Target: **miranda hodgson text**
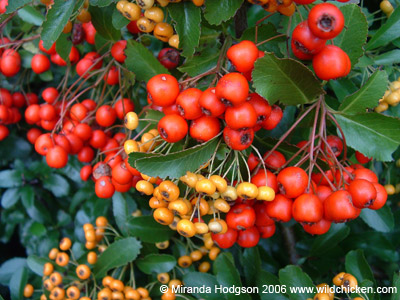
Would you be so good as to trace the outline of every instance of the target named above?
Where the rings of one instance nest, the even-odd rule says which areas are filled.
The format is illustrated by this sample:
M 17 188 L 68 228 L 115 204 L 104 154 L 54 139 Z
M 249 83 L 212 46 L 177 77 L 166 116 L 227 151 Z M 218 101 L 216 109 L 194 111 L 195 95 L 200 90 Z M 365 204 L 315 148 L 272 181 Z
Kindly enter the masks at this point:
M 225 293 L 233 294 L 237 295 L 244 294 L 250 294 L 259 293 L 259 288 L 257 287 L 245 287 L 235 286 L 225 287 L 221 285 L 216 285 L 213 287 L 203 285 L 203 286 L 196 287 L 184 286 L 173 286 L 172 288 L 172 292 L 181 294 L 182 293 L 196 294 Z

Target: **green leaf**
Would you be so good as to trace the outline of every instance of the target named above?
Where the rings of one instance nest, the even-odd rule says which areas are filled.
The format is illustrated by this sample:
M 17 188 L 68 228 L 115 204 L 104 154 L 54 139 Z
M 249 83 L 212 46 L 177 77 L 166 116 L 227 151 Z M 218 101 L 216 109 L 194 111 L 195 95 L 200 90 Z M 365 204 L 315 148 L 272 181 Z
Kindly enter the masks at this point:
M 63 29 L 67 23 L 72 13 L 74 8 L 75 2 L 74 0 L 55 0 L 50 10 L 48 11 L 45 22 L 43 23 L 43 27 L 41 35 L 41 39 L 43 40 L 43 46 L 48 50 L 52 45 L 58 38 L 62 32 Z
M 36 274 L 40 276 L 43 276 L 43 268 L 45 263 L 52 262 L 51 260 L 47 258 L 41 257 L 34 255 L 30 255 L 27 259 L 27 264 L 30 270 Z
M 213 1 L 208 0 L 205 4 L 205 11 L 204 16 L 208 23 L 212 25 L 218 25 L 228 20 L 233 17 L 242 4 L 244 0 L 223 0 Z
M 201 11 L 200 7 L 195 6 L 192 2 L 182 2 L 174 4 L 168 5 L 168 11 L 171 17 L 175 23 L 175 29 L 179 37 L 179 46 L 182 50 L 182 56 L 189 57 L 193 55 L 195 51 L 195 47 L 199 46 L 200 33 L 201 25 L 200 27 L 201 19 Z
M 71 51 L 72 46 L 72 42 L 68 37 L 66 34 L 61 34 L 56 43 L 56 51 L 61 57 L 64 61 L 68 62 L 69 60 L 69 55 Z
M 62 176 L 58 174 L 52 174 L 50 177 L 45 180 L 43 184 L 44 188 L 48 189 L 49 190 L 57 197 L 61 197 L 66 196 L 68 195 L 70 190 L 70 186 L 67 180 Z
M 100 7 L 109 6 L 112 2 L 113 4 L 113 0 L 90 0 L 90 5 L 93 6 L 98 6 Z
M 283 286 L 275 275 L 264 270 L 261 270 L 260 273 L 256 274 L 257 280 L 257 285 L 260 292 L 260 296 L 261 300 L 286 300 L 289 298 L 281 293 L 286 293 L 286 287 Z
M 279 271 L 279 279 L 282 285 L 285 285 L 287 288 L 287 292 L 291 300 L 303 300 L 307 298 L 313 298 L 314 294 L 309 292 L 305 291 L 303 293 L 299 293 L 299 292 L 295 294 L 290 292 L 290 287 L 314 287 L 313 283 L 311 279 L 307 274 L 302 271 L 300 267 L 292 265 L 289 265 Z
M 95 274 L 95 278 L 98 279 L 104 277 L 107 271 L 113 268 L 119 267 L 124 265 L 135 260 L 139 253 L 142 246 L 140 242 L 136 238 L 131 237 L 127 238 L 121 239 L 111 244 L 101 255 L 98 260 L 93 269 L 93 273 Z
M 119 30 L 123 28 L 129 24 L 130 22 L 130 20 L 124 17 L 115 7 L 113 11 L 112 20 L 113 27 Z
M 186 59 L 186 60 L 182 66 L 178 67 L 178 70 L 185 73 L 186 72 L 189 76 L 193 77 L 206 72 L 216 66 L 220 54 L 213 49 L 206 49 L 198 55 L 196 55 L 191 58 Z
M 214 138 L 213 140 L 191 148 L 181 151 L 165 155 L 147 155 L 139 154 L 135 152 L 130 154 L 129 161 L 130 165 L 135 167 L 140 172 L 152 177 L 168 178 L 178 178 L 186 174 L 187 170 L 193 172 L 210 159 L 216 149 L 219 138 Z
M 134 236 L 140 238 L 143 242 L 154 243 L 160 242 L 168 240 L 172 236 L 173 236 L 175 232 L 171 230 L 168 226 L 164 226 L 156 222 L 152 216 L 141 216 L 139 217 L 135 217 L 128 220 L 128 226 L 129 234 Z
M 365 113 L 356 115 L 335 114 L 335 118 L 340 125 L 344 133 L 346 139 L 347 145 L 369 157 L 372 157 L 377 160 L 382 161 L 391 161 L 393 159 L 391 154 L 396 150 L 400 143 L 400 119 L 389 117 L 381 114 L 373 113 Z
M 8 209 L 15 205 L 18 201 L 20 197 L 19 192 L 20 191 L 16 188 L 10 188 L 12 189 L 7 189 L 3 194 L 1 200 L 1 205 L 4 209 Z
M 118 227 L 125 236 L 127 232 L 127 220 L 129 216 L 127 203 L 125 197 L 125 195 L 118 192 L 116 192 L 112 197 L 113 211 L 114 217 Z
M 378 210 L 363 209 L 361 212 L 360 216 L 363 221 L 370 227 L 375 230 L 381 232 L 390 232 L 394 227 L 394 218 L 391 210 L 389 206 L 385 205 L 385 206 Z
M 365 280 L 369 280 L 373 282 L 374 282 L 374 277 L 371 269 L 366 259 L 365 258 L 363 250 L 353 250 L 348 253 L 345 258 L 345 266 L 346 272 L 351 274 L 357 278 L 358 282 L 361 282 Z
M 353 94 L 346 97 L 343 101 L 339 108 L 340 111 L 351 114 L 358 113 L 363 113 L 368 108 L 373 108 L 378 105 L 379 99 L 382 98 L 384 94 L 387 89 L 388 81 L 388 77 L 386 71 L 376 71 L 361 88 L 360 90 Z
M 261 260 L 259 251 L 257 247 L 253 247 L 251 248 L 246 248 L 243 253 L 243 260 L 242 264 L 247 286 L 253 286 L 256 282 L 258 277 L 258 273 L 259 275 L 261 271 Z
M 25 186 L 20 189 L 20 194 L 24 207 L 27 209 L 32 206 L 33 206 L 35 197 L 33 187 L 29 185 Z
M 17 257 L 8 260 L 3 263 L 0 267 L 0 284 L 5 285 L 9 285 L 12 276 L 16 271 L 21 269 L 25 267 L 26 265 L 26 259 Z
M 46 228 L 43 224 L 36 222 L 34 222 L 29 228 L 29 234 L 36 236 L 43 236 L 47 232 Z
M 380 27 L 375 33 L 369 41 L 366 46 L 366 50 L 372 50 L 377 48 L 388 44 L 394 40 L 400 37 L 400 7 L 398 6 L 389 18 L 384 25 L 380 26 Z
M 389 51 L 375 57 L 374 56 L 373 63 L 374 64 L 379 66 L 381 65 L 385 65 L 389 66 L 391 65 L 400 63 L 400 49 L 394 49 L 396 50 Z
M 341 34 L 334 39 L 334 44 L 344 50 L 348 54 L 353 67 L 357 62 L 364 52 L 363 47 L 366 43 L 368 31 L 368 25 L 366 17 L 362 12 L 360 7 L 355 4 L 349 4 L 340 8 L 343 13 L 345 20 L 345 27 L 346 29 L 341 32 Z
M 139 269 L 146 274 L 156 273 L 156 274 L 170 271 L 175 267 L 177 262 L 174 256 L 165 254 L 150 254 L 145 257 L 137 260 L 136 264 Z
M 233 258 L 231 253 L 225 252 L 219 255 L 213 264 L 213 271 L 216 276 L 218 283 L 223 286 L 228 288 L 233 286 L 238 287 L 242 287 L 242 284 L 239 273 L 234 263 Z M 251 299 L 248 294 L 243 294 L 237 295 L 234 290 L 233 293 L 229 293 L 229 292 L 225 294 L 227 299 Z
M 5 170 L 0 172 L 0 188 L 6 188 L 17 187 L 21 185 L 21 174 L 19 171 L 15 170 Z
M 147 81 L 157 74 L 169 74 L 168 70 L 160 63 L 148 49 L 141 44 L 132 40 L 127 42 L 127 47 L 125 52 L 127 57 L 126 61 L 126 65 L 129 70 L 135 73 L 137 80 Z
M 268 100 L 271 104 L 279 101 L 286 105 L 294 105 L 310 103 L 317 99 L 318 96 L 324 93 L 319 82 L 310 70 L 298 61 L 291 59 L 279 59 L 272 53 L 267 53 L 264 57 L 260 58 L 255 62 L 255 66 L 252 75 L 256 92 Z
M 31 2 L 31 0 L 10 0 L 12 1 L 8 1 L 8 5 L 6 7 L 6 14 L 7 14 L 11 13 L 15 11 L 21 7 Z
M 30 24 L 37 26 L 41 26 L 44 20 L 44 18 L 42 14 L 32 6 L 26 6 L 24 7 L 18 11 L 18 16 L 24 21 Z
M 183 282 L 185 283 L 185 287 L 193 288 L 198 287 L 199 289 L 199 293 L 192 293 L 199 298 L 210 300 L 217 300 L 226 299 L 225 294 L 216 293 L 215 286 L 220 286 L 215 276 L 207 273 L 194 272 L 190 272 L 183 276 Z M 199 288 L 205 287 L 203 290 Z
M 344 224 L 332 224 L 330 230 L 326 234 L 319 236 L 315 239 L 310 251 L 310 255 L 313 256 L 319 255 L 326 252 L 336 246 L 340 242 L 344 240 L 350 233 L 350 228 Z
M 89 11 L 91 14 L 91 20 L 93 25 L 98 33 L 106 39 L 108 40 L 117 41 L 122 37 L 120 31 L 115 28 L 110 22 L 113 16 L 114 6 L 102 7 L 93 6 L 89 6 Z
M 391 300 L 397 300 L 398 296 L 398 292 L 400 291 L 400 273 L 394 273 L 393 278 L 392 287 L 395 287 L 397 289 L 397 293 L 393 293 L 390 299 Z
M 26 267 L 22 267 L 22 268 L 16 270 L 13 274 L 10 281 L 9 288 L 10 288 L 11 300 L 18 300 L 23 299 L 23 294 L 24 288 L 27 283 L 28 277 L 28 273 Z

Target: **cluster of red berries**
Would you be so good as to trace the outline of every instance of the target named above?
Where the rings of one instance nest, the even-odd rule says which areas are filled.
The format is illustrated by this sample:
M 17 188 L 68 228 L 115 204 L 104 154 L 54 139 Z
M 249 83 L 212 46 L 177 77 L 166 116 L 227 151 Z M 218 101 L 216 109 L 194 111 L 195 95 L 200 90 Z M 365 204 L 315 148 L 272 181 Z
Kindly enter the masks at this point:
M 0 141 L 4 140 L 9 134 L 9 130 L 7 125 L 18 123 L 21 119 L 21 114 L 19 109 L 24 107 L 26 104 L 25 96 L 21 92 L 16 92 L 12 94 L 5 88 L 0 88 Z
M 276 127 L 283 115 L 281 108 L 276 105 L 271 107 L 267 100 L 255 93 L 249 93 L 249 82 L 243 74 L 249 75 L 254 67 L 254 63 L 261 55 L 255 44 L 250 41 L 243 41 L 228 50 L 227 55 L 239 72 L 232 72 L 222 76 L 215 87 L 211 87 L 203 91 L 197 88 L 188 88 L 181 91 L 179 83 L 173 76 L 166 74 L 159 74 L 150 79 L 147 84 L 148 100 L 154 109 L 162 111 L 165 115 L 158 123 L 158 130 L 162 138 L 169 143 L 174 143 L 180 141 L 189 133 L 191 137 L 201 142 L 205 142 L 217 136 L 221 131 L 221 118 L 226 122 L 223 131 L 224 139 L 228 146 L 235 150 L 243 150 L 251 146 L 254 136 L 254 132 L 262 128 L 270 130 Z M 192 121 L 189 128 L 187 121 Z
M 330 3 L 322 3 L 314 6 L 309 12 L 308 19 L 297 25 L 292 34 L 291 48 L 294 54 L 297 58 L 304 60 L 312 60 L 315 73 L 321 80 L 328 80 L 343 77 L 348 75 L 351 69 L 351 61 L 347 54 L 339 47 L 332 45 L 326 45 L 327 40 L 333 39 L 340 34 L 344 27 L 345 22 L 343 14 L 338 7 Z

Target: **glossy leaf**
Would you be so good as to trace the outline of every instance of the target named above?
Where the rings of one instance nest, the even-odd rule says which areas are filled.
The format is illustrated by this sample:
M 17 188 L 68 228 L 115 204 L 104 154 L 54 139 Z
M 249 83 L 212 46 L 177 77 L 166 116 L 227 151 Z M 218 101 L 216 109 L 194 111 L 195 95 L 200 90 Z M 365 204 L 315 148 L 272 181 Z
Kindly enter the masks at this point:
M 129 216 L 127 203 L 125 197 L 125 195 L 118 192 L 115 192 L 113 196 L 112 197 L 113 211 L 114 217 L 118 227 L 125 236 L 127 232 L 127 220 Z
M 283 286 L 279 280 L 275 275 L 264 270 L 261 270 L 257 275 L 257 286 L 259 287 L 260 295 L 261 300 L 286 300 L 289 298 L 285 295 L 285 290 L 283 290 L 287 288 Z
M 286 105 L 294 105 L 310 103 L 316 100 L 318 96 L 324 93 L 319 82 L 310 70 L 298 61 L 291 59 L 280 59 L 271 53 L 267 53 L 264 57 L 260 58 L 256 61 L 253 73 L 252 73 L 254 85 L 256 89 L 256 92 L 268 100 L 271 104 L 279 101 Z
M 350 233 L 350 229 L 347 225 L 343 224 L 336 224 L 332 223 L 331 227 L 327 233 L 317 237 L 314 241 L 310 251 L 310 255 L 314 256 L 316 255 L 320 255 L 331 249 L 336 246 L 339 242 L 343 241 Z
M 218 283 L 223 286 L 228 288 L 233 286 L 238 287 L 242 287 L 242 284 L 239 273 L 234 263 L 233 258 L 231 253 L 225 252 L 219 255 L 213 264 L 213 271 L 216 276 Z M 237 295 L 234 293 L 226 293 L 226 299 L 236 299 L 240 297 L 240 299 L 251 299 L 248 294 L 243 294 Z
M 243 255 L 243 261 L 242 263 L 244 272 L 247 286 L 251 286 L 255 284 L 257 280 L 258 276 L 258 275 L 261 271 L 261 260 L 259 251 L 257 247 L 252 247 L 244 250 Z
M 164 178 L 178 178 L 186 174 L 187 170 L 193 172 L 200 166 L 209 160 L 216 149 L 219 140 L 216 137 L 215 139 L 197 146 L 181 151 L 165 155 L 156 155 L 158 156 L 151 155 L 147 156 L 142 154 L 132 153 L 130 154 L 129 163 L 133 166 L 140 172 L 144 173 L 149 176 Z
M 20 186 L 21 182 L 21 174 L 19 171 L 15 170 L 3 170 L 5 171 L 0 171 L 0 188 L 9 188 L 16 187 Z
M 10 288 L 11 300 L 18 300 L 23 299 L 23 294 L 25 285 L 27 284 L 28 278 L 28 273 L 26 267 L 22 267 L 22 268 L 16 270 L 13 274 L 10 281 L 9 288 Z
M 12 276 L 16 271 L 25 267 L 26 265 L 26 260 L 25 258 L 15 257 L 4 262 L 0 267 L 0 284 L 4 285 L 8 285 L 10 281 Z
M 339 108 L 341 112 L 344 112 L 349 114 L 362 113 L 368 108 L 375 108 L 378 104 L 378 100 L 383 97 L 384 94 L 387 89 L 388 81 L 388 77 L 386 71 L 376 71 L 361 88 L 360 90 L 353 94 L 346 97 Z
M 43 186 L 47 189 L 51 191 L 56 197 L 60 197 L 67 196 L 70 190 L 70 186 L 68 182 L 63 176 L 56 174 L 52 174 L 52 176 L 51 176 L 45 180 Z
M 363 209 L 361 212 L 360 216 L 363 221 L 370 227 L 375 230 L 381 232 L 390 232 L 394 227 L 394 218 L 391 210 L 389 206 L 388 207 L 387 205 L 382 208 L 378 210 Z
M 24 21 L 30 24 L 37 26 L 41 26 L 44 20 L 44 18 L 42 14 L 32 6 L 25 6 L 18 11 L 18 16 Z
M 307 298 L 313 298 L 314 294 L 306 291 L 302 293 L 290 293 L 290 287 L 314 287 L 313 283 L 311 279 L 307 274 L 302 271 L 300 267 L 292 265 L 289 265 L 279 271 L 279 279 L 281 283 L 286 286 L 289 297 L 292 300 L 303 300 Z
M 52 261 L 47 258 L 45 258 L 34 255 L 30 255 L 27 259 L 27 264 L 30 270 L 36 274 L 40 276 L 43 276 L 43 268 L 45 263 L 50 262 Z
M 218 52 L 212 49 L 208 50 L 206 49 L 198 55 L 193 56 L 192 58 L 188 58 L 182 66 L 178 67 L 179 71 L 187 73 L 189 76 L 193 77 L 200 74 L 204 73 L 216 66 L 219 56 Z
M 125 63 L 128 69 L 136 74 L 137 80 L 147 81 L 157 74 L 169 74 L 168 70 L 163 66 L 161 64 L 148 49 L 141 44 L 132 40 L 127 42 L 126 54 L 127 58 Z
M 375 57 L 374 58 L 373 62 L 374 64 L 379 66 L 382 65 L 389 66 L 391 65 L 400 63 L 400 49 L 394 49 L 396 50 L 389 51 Z
M 156 273 L 157 274 L 171 271 L 176 265 L 176 259 L 174 256 L 165 254 L 149 254 L 147 256 L 136 261 L 136 264 L 139 269 L 146 274 Z
M 216 300 L 227 299 L 225 294 L 216 293 L 214 287 L 219 285 L 216 277 L 208 273 L 192 272 L 188 272 L 183 277 L 183 281 L 186 287 L 195 288 L 193 287 L 198 287 L 200 291 L 199 293 L 192 293 L 200 298 L 208 299 L 212 300 Z M 203 286 L 204 290 L 200 290 Z
M 218 25 L 232 18 L 243 3 L 243 0 L 220 0 L 218 1 L 206 1 L 205 6 L 205 11 L 204 16 L 208 23 L 212 25 Z
M 394 40 L 400 37 L 400 7 L 397 7 L 390 17 L 386 22 L 386 23 L 381 26 L 380 27 L 371 38 L 366 46 L 366 50 L 372 50 L 377 48 L 388 44 Z
M 400 143 L 400 119 L 389 117 L 375 113 L 365 113 L 356 115 L 335 114 L 336 119 L 340 125 L 345 135 L 347 144 L 354 149 L 361 152 L 368 157 L 372 157 L 381 161 L 392 161 L 392 153 L 396 150 Z
M 363 48 L 367 40 L 368 28 L 367 20 L 365 16 L 362 12 L 360 7 L 355 4 L 350 4 L 344 6 L 340 8 L 343 13 L 345 20 L 345 28 L 334 40 L 334 44 L 344 50 L 348 54 L 350 59 L 353 67 L 358 61 L 358 60 L 362 55 L 364 51 Z
M 69 61 L 69 55 L 71 51 L 72 45 L 72 43 L 68 36 L 64 34 L 61 34 L 56 43 L 56 50 L 63 60 L 67 62 Z
M 8 5 L 6 7 L 6 14 L 12 13 L 13 12 L 27 4 L 31 2 L 31 0 L 10 0 L 12 1 L 8 1 Z
M 52 45 L 58 38 L 62 32 L 63 28 L 67 23 L 72 13 L 74 8 L 75 2 L 74 0 L 54 0 L 54 3 L 49 11 L 48 11 L 45 22 L 43 24 L 43 29 L 41 34 L 41 38 L 43 41 L 43 46 L 48 50 Z
M 5 190 L 1 198 L 1 205 L 4 209 L 8 209 L 15 205 L 18 201 L 20 197 L 19 194 L 19 190 L 16 188 L 12 188 Z
M 98 260 L 93 269 L 96 279 L 104 277 L 107 271 L 113 268 L 119 267 L 124 265 L 136 259 L 142 247 L 140 242 L 136 238 L 131 237 L 127 238 L 121 239 L 113 243 L 99 256 Z
M 195 51 L 195 47 L 197 47 L 199 43 L 201 26 L 200 28 L 199 24 L 201 23 L 201 11 L 200 7 L 195 6 L 192 2 L 182 2 L 174 4 L 168 5 L 168 11 L 171 17 L 175 23 L 175 29 L 179 37 L 179 46 L 182 50 L 182 56 L 189 57 L 193 55 Z
M 121 37 L 120 31 L 115 28 L 110 22 L 112 19 L 114 8 L 111 6 L 107 7 L 103 7 L 89 6 L 89 11 L 91 15 L 91 19 L 92 23 L 96 30 L 98 34 L 102 35 L 105 39 L 113 41 L 118 41 Z
M 362 250 L 354 250 L 349 252 L 346 256 L 345 260 L 345 264 L 346 272 L 351 274 L 356 277 L 359 282 L 361 282 L 365 280 L 369 280 L 373 282 L 374 282 L 374 277 L 371 269 L 366 259 Z
M 161 242 L 169 239 L 175 232 L 171 230 L 168 226 L 164 226 L 156 222 L 152 216 L 142 216 L 138 217 L 135 217 L 128 220 L 128 230 L 130 235 L 140 238 L 143 242 L 154 243 Z

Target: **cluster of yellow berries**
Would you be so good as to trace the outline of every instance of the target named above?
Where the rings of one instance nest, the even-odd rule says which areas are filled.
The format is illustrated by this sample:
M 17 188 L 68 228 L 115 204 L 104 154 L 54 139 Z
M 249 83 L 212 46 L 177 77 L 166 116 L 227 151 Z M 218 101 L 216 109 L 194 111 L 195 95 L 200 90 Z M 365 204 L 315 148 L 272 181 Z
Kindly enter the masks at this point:
M 250 3 L 260 5 L 266 11 L 272 13 L 278 12 L 282 14 L 283 15 L 290 16 L 294 14 L 296 6 L 295 5 L 292 0 L 248 0 Z
M 107 276 L 102 279 L 102 284 L 103 288 L 99 291 L 97 295 L 97 299 L 102 300 L 106 299 L 121 300 L 151 300 L 148 289 L 142 287 L 134 288 L 128 285 L 125 285 L 120 279 L 115 279 L 111 276 Z
M 103 253 L 106 248 L 106 245 L 98 245 L 98 243 L 102 241 L 104 237 L 105 229 L 108 224 L 108 220 L 103 216 L 99 216 L 95 221 L 96 227 L 89 223 L 84 224 L 83 228 L 85 236 L 86 244 L 85 242 L 85 247 L 89 250 L 91 250 L 98 246 L 99 251 Z
M 382 0 L 384 1 L 381 1 L 380 6 L 381 10 L 385 13 L 387 17 L 390 17 L 394 10 L 394 9 L 390 1 L 386 0 Z
M 157 129 L 153 128 L 142 134 L 140 142 L 136 141 L 136 139 L 127 139 L 124 143 L 124 149 L 126 154 L 129 154 L 133 152 L 146 152 L 154 150 L 156 146 L 158 146 L 162 140 Z M 124 123 L 126 128 L 131 131 L 135 130 L 139 124 L 139 118 L 135 112 L 130 112 L 125 115 Z
M 398 79 L 390 84 L 390 88 L 386 91 L 383 97 L 379 100 L 379 105 L 375 108 L 375 112 L 380 113 L 386 111 L 389 107 L 390 106 L 397 106 L 400 102 L 400 78 L 398 78 Z
M 181 0 L 157 0 L 159 6 L 155 6 L 155 0 L 136 0 L 136 3 L 130 2 L 126 0 L 122 0 L 117 2 L 117 8 L 121 13 L 124 16 L 131 21 L 135 21 L 138 28 L 141 32 L 148 33 L 153 32 L 153 35 L 158 39 L 164 42 L 168 42 L 171 47 L 179 48 L 179 36 L 175 34 L 172 26 L 168 23 L 164 21 L 165 17 L 163 9 L 160 7 L 164 7 L 171 3 L 181 2 Z M 200 6 L 204 4 L 204 0 L 193 0 L 194 5 Z
M 333 284 L 339 287 L 344 287 L 347 291 L 352 292 L 354 291 L 358 284 L 357 279 L 352 275 L 348 273 L 343 272 L 339 272 L 333 279 Z M 335 296 L 333 290 L 328 284 L 324 283 L 317 285 L 317 289 L 321 292 L 319 292 L 315 295 L 313 299 L 309 298 L 306 300 L 334 300 Z M 353 300 L 366 300 L 361 297 L 355 297 L 357 298 L 353 298 Z
M 75 281 L 70 284 L 63 283 L 63 274 L 55 270 L 55 265 L 49 261 L 43 265 L 43 287 L 47 292 L 48 296 L 44 293 L 40 296 L 40 300 L 45 300 L 49 299 L 54 300 L 61 300 L 67 298 L 73 300 L 77 299 L 84 300 L 89 300 L 90 298 L 81 296 L 81 291 L 85 284 L 82 282 L 90 278 L 91 274 L 90 267 L 86 264 L 78 264 L 77 262 L 73 262 L 76 275 L 81 281 Z M 60 267 L 66 267 L 70 261 L 70 257 L 67 251 L 70 251 L 72 244 L 71 240 L 66 237 L 59 242 L 59 248 L 54 248 L 50 250 L 48 257 L 52 260 L 54 260 L 56 265 Z M 92 265 L 97 262 L 97 254 L 94 252 L 89 252 L 87 256 L 87 263 Z M 24 297 L 28 298 L 32 296 L 34 291 L 32 284 L 27 284 L 24 290 Z
M 162 181 L 156 188 L 153 184 L 157 182 L 157 178 L 145 178 L 137 182 L 136 187 L 138 191 L 147 195 L 152 196 L 149 202 L 150 207 L 154 209 L 153 216 L 158 223 L 169 226 L 183 236 L 188 237 L 192 237 L 197 234 L 204 235 L 212 233 L 225 233 L 228 229 L 226 222 L 220 218 L 220 213 L 228 213 L 231 207 L 230 203 L 234 202 L 237 198 L 270 201 L 275 199 L 275 193 L 272 188 L 265 186 L 259 187 L 249 182 L 242 182 L 235 187 L 229 185 L 225 179 L 218 175 L 212 175 L 207 178 L 200 174 L 196 174 L 191 172 L 188 172 L 178 180 L 187 186 L 183 198 L 177 183 L 167 180 Z M 207 224 L 200 218 L 206 215 L 211 215 L 213 216 Z M 206 235 L 203 240 L 207 240 Z

